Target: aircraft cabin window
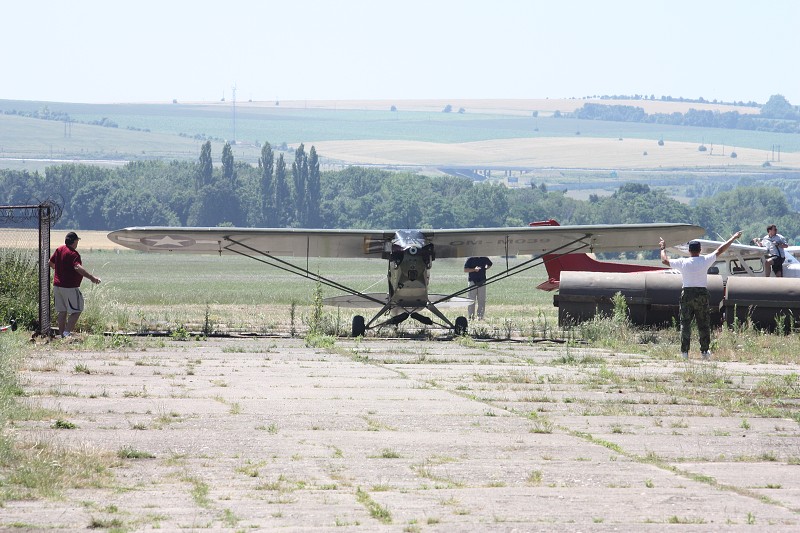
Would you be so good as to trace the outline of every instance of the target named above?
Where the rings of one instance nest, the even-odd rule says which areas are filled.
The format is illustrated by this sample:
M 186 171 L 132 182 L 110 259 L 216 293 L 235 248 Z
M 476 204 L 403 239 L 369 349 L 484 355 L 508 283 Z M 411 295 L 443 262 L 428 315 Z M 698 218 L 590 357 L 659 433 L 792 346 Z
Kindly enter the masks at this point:
M 745 264 L 755 273 L 759 273 L 763 272 L 763 263 L 761 259 L 746 259 Z
M 741 274 L 746 273 L 746 269 L 744 265 L 740 264 L 741 263 L 737 260 L 732 260 L 730 264 L 730 270 L 732 274 Z

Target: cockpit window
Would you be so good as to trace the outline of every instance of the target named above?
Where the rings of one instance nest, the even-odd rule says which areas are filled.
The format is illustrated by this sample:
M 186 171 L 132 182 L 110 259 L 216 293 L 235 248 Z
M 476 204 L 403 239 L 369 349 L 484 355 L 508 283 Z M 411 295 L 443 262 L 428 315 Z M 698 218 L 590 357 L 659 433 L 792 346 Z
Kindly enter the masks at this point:
M 762 260 L 758 259 L 746 259 L 745 261 L 746 265 L 756 273 L 760 273 L 763 272 L 763 264 Z

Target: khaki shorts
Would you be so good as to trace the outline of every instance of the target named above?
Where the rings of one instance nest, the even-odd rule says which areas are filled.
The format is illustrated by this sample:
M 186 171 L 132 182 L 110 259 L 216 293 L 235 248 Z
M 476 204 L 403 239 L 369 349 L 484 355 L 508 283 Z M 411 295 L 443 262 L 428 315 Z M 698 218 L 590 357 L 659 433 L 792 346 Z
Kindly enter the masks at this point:
M 66 312 L 68 314 L 79 313 L 84 310 L 84 298 L 79 288 L 67 288 L 54 286 L 54 296 L 55 310 L 60 313 Z

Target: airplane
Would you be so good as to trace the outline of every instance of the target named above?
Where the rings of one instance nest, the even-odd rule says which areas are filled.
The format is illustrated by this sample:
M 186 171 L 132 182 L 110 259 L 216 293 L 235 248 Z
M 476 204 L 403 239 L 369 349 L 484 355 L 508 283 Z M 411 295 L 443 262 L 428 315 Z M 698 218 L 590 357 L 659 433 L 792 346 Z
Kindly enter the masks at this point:
M 589 320 L 598 315 L 610 315 L 614 308 L 612 296 L 620 292 L 625 297 L 629 308 L 629 318 L 634 324 L 646 326 L 673 324 L 678 318 L 681 281 L 679 271 L 668 267 L 601 261 L 586 253 L 543 256 L 549 279 L 536 287 L 548 291 L 560 289 L 553 302 L 559 309 L 559 325 L 567 325 Z M 733 243 L 708 269 L 711 321 L 720 324 L 735 314 L 741 320 L 746 319 L 758 327 L 771 328 L 775 326 L 775 317 L 787 313 L 795 314 L 797 305 L 793 296 L 799 290 L 789 281 L 800 277 L 800 246 L 791 246 L 784 249 L 783 277 L 767 276 L 766 248 L 755 245 Z M 694 239 L 701 243 L 701 254 L 713 253 L 724 241 Z M 689 256 L 688 242 L 667 247 L 672 255 Z M 530 224 L 551 226 L 559 224 L 553 219 Z M 779 300 L 774 299 L 775 293 L 787 296 Z M 738 316 L 746 312 L 746 317 Z
M 337 289 L 347 294 L 324 299 L 325 304 L 343 307 L 377 308 L 375 315 L 368 321 L 361 315 L 354 316 L 351 331 L 354 337 L 364 335 L 367 330 L 398 324 L 409 318 L 429 326 L 434 324 L 453 331 L 457 335 L 467 334 L 467 317 L 461 316 L 452 321 L 441 312 L 440 307 L 470 305 L 471 299 L 460 297 L 470 290 L 468 287 L 451 294 L 429 294 L 430 273 L 434 259 L 479 256 L 533 256 L 510 268 L 507 261 L 505 270 L 487 278 L 487 285 L 541 264 L 543 256 L 578 252 L 635 251 L 652 248 L 661 236 L 674 245 L 704 234 L 704 229 L 694 224 L 656 224 L 556 226 L 459 229 L 422 229 L 390 230 L 267 228 L 130 227 L 108 233 L 110 240 L 124 247 L 149 252 L 237 254 Z M 309 270 L 307 261 L 313 257 L 354 258 L 382 258 L 388 262 L 388 293 L 364 293 Z M 306 268 L 288 261 L 282 257 L 306 258 Z M 420 313 L 427 310 L 434 318 Z
M 567 254 L 544 254 L 543 259 L 548 275 L 548 280 L 536 286 L 539 290 L 550 291 L 558 289 L 562 272 L 633 273 L 653 272 L 678 273 L 668 267 L 597 260 L 592 254 L 582 253 L 569 253 Z M 721 275 L 724 283 L 729 276 L 765 276 L 766 249 L 756 245 L 733 243 L 709 269 L 709 275 Z M 790 246 L 786 251 L 783 267 L 783 276 L 789 278 L 800 278 L 800 262 L 797 258 L 800 254 L 800 246 Z M 701 243 L 701 254 L 713 253 L 724 241 L 694 239 Z M 667 247 L 672 254 L 689 257 L 688 242 Z M 535 227 L 560 225 L 557 221 L 551 219 L 529 223 Z
M 766 264 L 766 248 L 759 246 L 733 243 L 728 250 L 719 256 L 717 261 L 709 268 L 710 274 L 720 274 L 725 282 L 729 276 L 765 276 L 765 269 L 769 268 Z M 792 246 L 785 249 L 785 261 L 783 265 L 783 278 L 800 278 L 800 263 L 795 254 L 800 254 L 800 247 Z M 701 254 L 713 253 L 723 242 L 721 241 L 697 239 L 701 244 Z M 686 257 L 690 256 L 687 243 L 667 248 L 672 252 Z M 770 277 L 775 277 L 771 272 Z

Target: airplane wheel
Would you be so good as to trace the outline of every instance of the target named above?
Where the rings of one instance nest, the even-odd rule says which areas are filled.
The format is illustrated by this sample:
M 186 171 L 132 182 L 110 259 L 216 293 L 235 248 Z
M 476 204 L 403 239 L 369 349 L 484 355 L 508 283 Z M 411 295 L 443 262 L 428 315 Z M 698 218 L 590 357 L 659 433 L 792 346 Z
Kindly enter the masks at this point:
M 356 315 L 353 319 L 352 324 L 352 337 L 364 336 L 366 330 L 364 317 L 360 315 Z
M 461 316 L 456 318 L 454 331 L 457 336 L 466 335 L 468 327 L 468 323 L 466 317 Z

